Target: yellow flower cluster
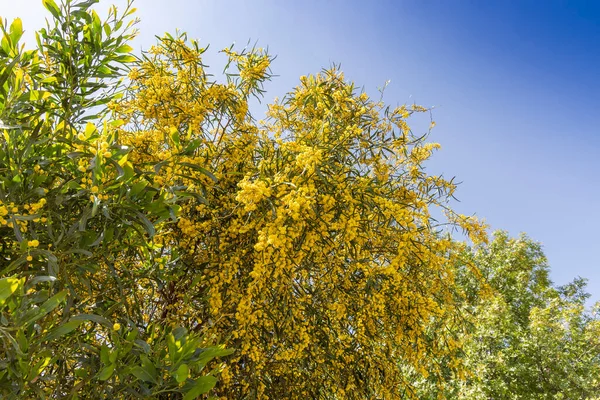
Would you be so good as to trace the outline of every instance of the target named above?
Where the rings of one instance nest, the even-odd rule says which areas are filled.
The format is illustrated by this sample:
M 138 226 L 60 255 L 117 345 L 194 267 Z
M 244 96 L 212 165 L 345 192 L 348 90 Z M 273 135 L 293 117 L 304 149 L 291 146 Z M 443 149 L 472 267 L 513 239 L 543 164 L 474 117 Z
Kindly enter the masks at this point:
M 245 205 L 244 210 L 247 211 L 252 211 L 256 209 L 258 203 L 265 198 L 268 198 L 271 194 L 271 190 L 264 181 L 258 181 L 252 182 L 247 179 L 238 182 L 238 186 L 241 190 L 236 194 L 236 200 Z

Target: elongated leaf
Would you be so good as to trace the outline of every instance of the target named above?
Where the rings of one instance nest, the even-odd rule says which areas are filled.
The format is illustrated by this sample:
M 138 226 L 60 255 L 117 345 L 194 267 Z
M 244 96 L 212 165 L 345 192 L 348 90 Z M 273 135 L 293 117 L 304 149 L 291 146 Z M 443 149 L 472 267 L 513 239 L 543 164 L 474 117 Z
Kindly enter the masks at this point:
M 71 332 L 80 326 L 84 321 L 82 320 L 75 320 L 71 319 L 71 320 L 63 324 L 58 327 L 53 329 L 44 337 L 43 341 L 51 341 L 59 338 Z
M 93 322 L 98 323 L 110 329 L 114 325 L 108 319 L 99 315 L 93 314 L 81 314 L 71 318 L 71 320 L 84 321 L 89 321 Z
M 112 375 L 115 369 L 116 365 L 115 364 L 111 364 L 106 367 L 102 369 L 98 375 L 98 379 L 104 381 L 104 380 L 108 380 Z
M 144 227 L 147 232 L 151 237 L 155 235 L 156 232 L 154 226 L 150 220 L 143 214 L 136 210 L 134 213 L 142 223 Z
M 44 6 L 55 18 L 59 19 L 60 17 L 60 10 L 57 4 L 56 4 L 54 0 L 42 0 L 42 2 Z
M 208 393 L 215 385 L 218 380 L 214 377 L 209 375 L 207 376 L 203 376 L 196 379 L 194 385 L 188 392 L 184 395 L 183 400 L 192 400 L 203 394 Z
M 179 383 L 183 382 L 188 378 L 189 374 L 189 368 L 187 364 L 181 364 L 175 372 L 174 376 L 177 382 Z
M 155 380 L 151 374 L 142 367 L 141 366 L 137 366 L 132 368 L 131 373 L 137 378 L 142 381 L 147 382 L 155 382 Z
M 209 178 L 215 182 L 219 182 L 216 176 L 209 171 L 202 167 L 197 165 L 185 162 L 181 162 L 180 165 L 182 165 L 200 172 L 204 174 L 209 177 Z
M 24 283 L 24 279 L 20 279 L 12 277 L 8 277 L 0 280 L 0 306 L 4 305 L 5 301 L 14 293 L 16 292 L 19 287 Z
M 52 297 L 42 304 L 36 314 L 28 318 L 24 323 L 25 325 L 35 321 L 43 317 L 55 309 L 58 305 L 64 301 L 67 295 L 67 291 L 63 290 Z

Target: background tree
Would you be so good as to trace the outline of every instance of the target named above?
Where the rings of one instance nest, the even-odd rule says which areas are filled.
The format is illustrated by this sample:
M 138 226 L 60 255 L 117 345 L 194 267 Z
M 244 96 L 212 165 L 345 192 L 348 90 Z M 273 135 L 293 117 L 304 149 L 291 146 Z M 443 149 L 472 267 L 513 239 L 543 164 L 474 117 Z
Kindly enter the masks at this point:
M 600 397 L 600 318 L 598 304 L 589 311 L 585 310 L 585 302 L 589 295 L 585 291 L 585 280 L 578 278 L 566 286 L 555 288 L 548 277 L 549 267 L 540 245 L 523 235 L 518 238 L 511 238 L 504 232 L 498 230 L 489 246 L 480 247 L 473 251 L 472 260 L 479 268 L 495 295 L 486 299 L 474 297 L 472 305 L 465 305 L 465 311 L 473 313 L 472 328 L 464 343 L 465 363 L 470 377 L 465 381 L 454 380 L 446 391 L 439 392 L 433 384 L 423 386 L 429 388 L 421 393 L 423 398 L 435 398 L 435 393 L 447 398 L 480 399 L 588 399 Z M 463 284 L 467 292 L 476 293 L 475 289 L 481 284 L 469 278 Z

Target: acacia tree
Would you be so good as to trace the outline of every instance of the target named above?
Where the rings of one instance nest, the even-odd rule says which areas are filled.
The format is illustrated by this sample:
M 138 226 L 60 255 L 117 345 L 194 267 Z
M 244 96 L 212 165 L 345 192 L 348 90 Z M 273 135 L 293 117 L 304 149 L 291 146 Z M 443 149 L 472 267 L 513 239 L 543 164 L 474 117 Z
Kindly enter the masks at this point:
M 164 308 L 161 317 L 168 321 L 188 321 L 237 350 L 226 365 L 216 392 L 228 398 L 290 398 L 347 399 L 415 397 L 411 382 L 406 379 L 400 364 L 419 374 L 442 379 L 448 371 L 459 371 L 457 331 L 462 322 L 456 306 L 461 296 L 455 289 L 454 266 L 463 246 L 456 243 L 431 216 L 430 208 L 441 207 L 448 213 L 450 226 L 463 226 L 477 242 L 486 238 L 481 225 L 474 219 L 454 214 L 447 203 L 456 188 L 452 182 L 425 173 L 422 165 L 439 145 L 426 142 L 426 135 L 414 135 L 407 123 L 411 115 L 430 111 L 416 105 L 391 108 L 361 92 L 335 67 L 300 79 L 299 85 L 282 99 L 270 104 L 265 119 L 257 121 L 249 111 L 250 99 L 261 96 L 263 82 L 270 78 L 271 56 L 261 49 L 223 50 L 229 60 L 224 82 L 213 81 L 201 59 L 206 49 L 182 35 L 167 35 L 146 53 L 130 74 L 130 89 L 124 99 L 111 105 L 118 118 L 126 122 L 116 130 L 122 143 L 134 149 L 128 159 L 155 171 L 148 184 L 161 185 L 167 182 L 181 189 L 171 195 L 192 198 L 178 212 L 177 226 L 160 226 L 156 241 L 163 251 L 165 275 L 139 283 L 150 293 L 157 293 Z

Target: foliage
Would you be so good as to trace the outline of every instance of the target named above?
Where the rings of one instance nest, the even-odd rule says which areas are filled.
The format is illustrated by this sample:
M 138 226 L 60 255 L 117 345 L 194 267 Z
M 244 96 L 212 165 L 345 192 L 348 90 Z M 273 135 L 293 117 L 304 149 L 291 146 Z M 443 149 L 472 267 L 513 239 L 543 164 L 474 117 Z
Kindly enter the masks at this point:
M 517 239 L 509 238 L 505 232 L 498 231 L 489 246 L 479 248 L 473 252 L 473 258 L 496 295 L 484 300 L 474 298 L 473 317 L 473 327 L 464 344 L 466 369 L 471 373 L 466 381 L 453 381 L 442 398 L 477 399 L 588 399 L 600 397 L 600 303 L 589 311 L 585 311 L 585 280 L 578 278 L 566 286 L 554 288 L 549 279 L 547 262 L 540 245 L 523 235 Z M 434 385 L 429 385 L 421 397 L 425 398 L 434 397 Z M 464 285 L 467 290 L 472 290 L 479 284 L 471 280 L 466 280 Z
M 148 174 L 128 159 L 129 150 L 120 144 L 115 128 L 123 121 L 107 119 L 107 104 L 122 95 L 121 77 L 135 60 L 127 43 L 135 34 L 131 3 L 120 14 L 113 6 L 104 22 L 91 7 L 96 1 L 68 1 L 59 6 L 52 0 L 44 0 L 43 4 L 52 16 L 47 28 L 37 32 L 38 49 L 26 50 L 18 43 L 23 33 L 21 21 L 17 19 L 9 26 L 3 21 L 0 55 L 0 118 L 3 122 L 0 146 L 0 397 L 5 398 L 158 398 L 177 395 L 194 398 L 208 391 L 216 383 L 215 372 L 202 372 L 208 362 L 231 352 L 220 347 L 207 347 L 212 342 L 193 326 L 166 325 L 155 319 L 156 297 L 151 293 L 141 293 L 138 287 L 140 279 L 161 276 L 161 265 L 153 239 L 155 232 L 154 222 L 172 214 L 177 205 L 165 195 L 169 188 L 147 186 Z

